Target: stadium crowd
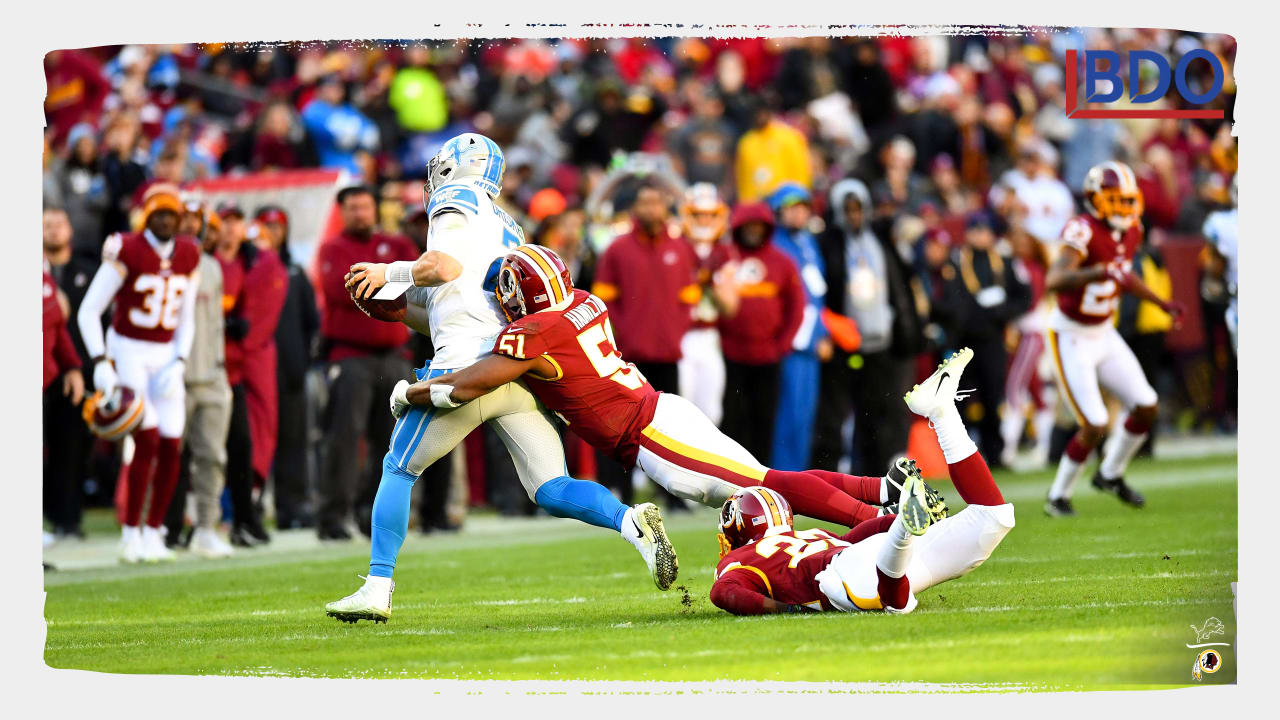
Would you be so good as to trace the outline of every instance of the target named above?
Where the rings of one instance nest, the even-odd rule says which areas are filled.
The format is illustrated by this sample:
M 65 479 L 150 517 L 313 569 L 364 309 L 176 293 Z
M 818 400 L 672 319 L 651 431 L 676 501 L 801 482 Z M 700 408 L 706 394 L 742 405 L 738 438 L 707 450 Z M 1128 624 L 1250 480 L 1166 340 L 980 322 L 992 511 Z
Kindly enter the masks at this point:
M 1233 40 L 1226 36 L 1151 30 L 1065 29 L 1061 32 L 933 37 L 724 39 L 450 40 L 423 43 L 119 46 L 47 54 L 43 240 L 45 265 L 45 512 L 53 538 L 82 536 L 82 506 L 117 502 L 127 454 L 91 436 L 78 408 L 94 390 L 91 363 L 74 319 L 109 235 L 134 229 L 144 197 L 157 186 L 302 168 L 341 169 L 354 182 L 335 197 L 342 230 L 311 248 L 312 262 L 294 261 L 286 208 L 211 205 L 186 192 L 181 230 L 203 241 L 202 266 L 218 266 L 221 286 L 198 291 L 196 349 L 186 367 L 187 419 L 181 480 L 165 517 L 169 545 L 229 519 L 232 543 L 247 548 L 270 541 L 264 518 L 337 541 L 365 531 L 392 420 L 384 404 L 393 384 L 431 356 L 430 339 L 362 315 L 348 300 L 342 278 L 352 262 L 413 259 L 425 246 L 428 227 L 420 196 L 426 162 L 447 138 L 462 132 L 483 132 L 504 148 L 507 163 L 499 204 L 523 225 L 528 240 L 554 248 L 567 260 L 575 283 L 608 301 L 620 350 L 658 389 L 686 395 L 766 464 L 780 469 L 823 468 L 878 475 L 908 446 L 910 425 L 900 396 L 954 347 L 976 349 L 968 413 L 991 464 L 1044 465 L 1059 453 L 1074 420 L 1055 400 L 1044 344 L 1046 266 L 1064 223 L 1079 211 L 1084 174 L 1096 163 L 1117 158 L 1132 165 L 1144 197 L 1146 240 L 1133 268 L 1154 290 L 1193 301 L 1192 333 L 1177 341 L 1170 317 L 1151 303 L 1124 300 L 1118 325 L 1161 395 L 1161 428 L 1234 430 L 1234 349 L 1224 318 L 1235 280 L 1201 235 L 1209 213 L 1232 206 L 1238 146 L 1231 134 Z M 1201 46 L 1225 66 L 1224 121 L 1066 119 L 1063 58 L 1070 47 L 1181 53 Z M 496 435 L 482 428 L 452 459 L 425 472 L 419 528 L 456 529 L 470 502 L 514 514 L 534 512 Z M 597 478 L 632 503 L 633 479 L 565 431 L 572 473 Z

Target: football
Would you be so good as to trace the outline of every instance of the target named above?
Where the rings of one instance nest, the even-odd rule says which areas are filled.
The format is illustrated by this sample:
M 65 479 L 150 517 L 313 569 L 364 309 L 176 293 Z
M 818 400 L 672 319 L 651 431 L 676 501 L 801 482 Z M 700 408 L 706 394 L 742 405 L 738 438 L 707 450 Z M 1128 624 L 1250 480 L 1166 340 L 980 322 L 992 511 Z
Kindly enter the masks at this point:
M 379 300 L 371 298 L 360 299 L 355 296 L 354 289 L 349 291 L 353 302 L 360 310 L 373 319 L 388 322 L 399 322 L 405 318 L 407 311 L 407 304 L 406 295 L 402 294 L 393 300 Z

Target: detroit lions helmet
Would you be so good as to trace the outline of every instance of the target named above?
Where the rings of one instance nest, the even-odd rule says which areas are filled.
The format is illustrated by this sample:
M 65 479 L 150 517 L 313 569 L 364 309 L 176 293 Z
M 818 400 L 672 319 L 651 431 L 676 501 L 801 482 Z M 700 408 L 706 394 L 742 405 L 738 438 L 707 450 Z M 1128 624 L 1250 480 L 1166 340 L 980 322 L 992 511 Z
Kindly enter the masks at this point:
M 427 188 L 430 192 L 447 183 L 459 180 L 467 180 L 479 186 L 494 200 L 500 194 L 502 177 L 505 165 L 503 153 L 496 143 L 482 135 L 474 133 L 463 133 L 446 141 L 437 154 L 427 164 Z

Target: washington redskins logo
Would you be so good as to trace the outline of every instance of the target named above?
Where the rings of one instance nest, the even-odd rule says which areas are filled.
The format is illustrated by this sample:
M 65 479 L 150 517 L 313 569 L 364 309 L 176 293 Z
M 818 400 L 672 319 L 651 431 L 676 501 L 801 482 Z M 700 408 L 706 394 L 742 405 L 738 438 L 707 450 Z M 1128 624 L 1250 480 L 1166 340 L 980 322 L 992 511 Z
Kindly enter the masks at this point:
M 757 284 L 764 281 L 767 271 L 765 265 L 757 258 L 751 257 L 741 262 L 737 270 L 735 278 L 739 284 L 746 285 Z
M 1221 654 L 1217 650 L 1211 649 L 1207 649 L 1198 654 L 1193 667 L 1193 678 L 1197 681 L 1202 681 L 1202 674 L 1212 674 L 1217 672 L 1221 668 L 1223 661 Z

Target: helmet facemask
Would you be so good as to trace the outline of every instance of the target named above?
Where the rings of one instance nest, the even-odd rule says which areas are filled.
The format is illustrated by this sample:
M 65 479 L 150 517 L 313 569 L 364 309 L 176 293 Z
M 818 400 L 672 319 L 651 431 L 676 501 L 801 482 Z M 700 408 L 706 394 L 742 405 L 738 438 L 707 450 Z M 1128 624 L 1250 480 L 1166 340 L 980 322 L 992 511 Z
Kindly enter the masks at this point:
M 497 298 L 508 322 L 514 322 L 527 314 L 527 309 L 515 269 L 509 261 L 504 261 L 499 271 L 496 290 Z

